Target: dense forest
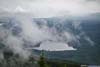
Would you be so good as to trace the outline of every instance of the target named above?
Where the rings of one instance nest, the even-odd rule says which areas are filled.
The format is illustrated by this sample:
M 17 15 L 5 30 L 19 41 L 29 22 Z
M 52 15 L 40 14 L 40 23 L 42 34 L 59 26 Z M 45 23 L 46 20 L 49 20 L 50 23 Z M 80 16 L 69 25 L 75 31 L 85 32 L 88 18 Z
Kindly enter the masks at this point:
M 42 53 L 37 61 L 36 59 L 35 61 L 35 58 L 31 56 L 27 59 L 23 59 L 18 55 L 17 54 L 15 55 L 11 52 L 7 51 L 3 53 L 4 55 L 4 59 L 0 59 L 0 67 L 79 67 L 81 66 L 77 64 L 69 63 L 65 62 L 56 60 L 54 61 L 50 60 L 52 61 L 46 59 Z

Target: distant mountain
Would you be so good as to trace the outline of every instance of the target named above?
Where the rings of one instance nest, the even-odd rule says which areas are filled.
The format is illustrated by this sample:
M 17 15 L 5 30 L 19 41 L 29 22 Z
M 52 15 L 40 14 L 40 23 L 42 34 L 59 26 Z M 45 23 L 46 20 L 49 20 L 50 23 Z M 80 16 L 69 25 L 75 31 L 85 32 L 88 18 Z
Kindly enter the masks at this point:
M 100 18 L 99 20 L 100 16 L 100 13 L 95 13 L 97 14 L 93 14 L 85 16 L 67 17 L 62 17 L 46 18 L 33 18 L 33 23 L 37 23 L 36 24 L 39 28 L 43 28 L 41 27 L 45 26 L 51 30 L 55 30 L 51 32 L 53 33 L 52 34 L 58 38 L 55 41 L 54 38 L 42 41 L 38 43 L 34 46 L 30 45 L 33 44 L 32 42 L 24 40 L 23 38 L 24 43 L 25 42 L 24 46 L 26 47 L 24 48 L 31 47 L 31 48 L 35 47 L 39 48 L 41 44 L 42 44 L 48 41 L 51 42 L 63 42 L 68 44 L 68 46 L 70 46 L 78 50 L 72 51 L 66 51 L 68 50 L 62 51 L 44 51 L 45 54 L 47 58 L 55 59 L 55 58 L 63 60 L 69 60 L 84 64 L 100 64 L 100 36 L 99 37 L 100 33 Z M 22 30 L 20 26 L 21 25 L 18 25 L 16 20 L 12 17 L 7 17 L 5 18 L 0 18 L 0 27 L 6 28 L 6 29 L 13 31 L 13 35 L 17 36 L 21 36 L 19 35 L 22 31 Z M 63 34 L 66 32 L 70 33 L 71 37 L 71 38 L 67 35 Z M 40 53 L 41 51 L 38 52 L 38 49 L 37 51 L 35 50 L 36 53 Z
M 63 60 L 61 59 L 66 60 L 70 60 L 78 62 L 84 64 L 100 64 L 100 60 L 99 60 L 100 55 L 99 51 L 100 53 L 100 35 L 99 37 L 100 33 L 100 18 L 99 20 L 100 16 L 100 13 L 95 13 L 97 14 L 93 14 L 85 16 L 72 18 L 50 18 L 40 19 L 36 19 L 36 21 L 38 25 L 42 25 L 42 21 L 40 20 L 44 20 L 48 23 L 45 23 L 49 26 L 47 27 L 54 28 L 56 29 L 58 33 L 60 33 L 64 31 L 68 31 L 72 33 L 73 33 L 74 36 L 76 36 L 76 40 L 74 40 L 71 42 L 69 42 L 69 46 L 70 45 L 77 49 L 76 51 L 44 51 L 44 52 L 46 56 L 47 57 L 53 59 L 51 58 L 56 59 L 54 58 L 58 59 Z M 41 52 L 40 50 L 38 53 Z M 77 23 L 78 22 L 80 23 Z

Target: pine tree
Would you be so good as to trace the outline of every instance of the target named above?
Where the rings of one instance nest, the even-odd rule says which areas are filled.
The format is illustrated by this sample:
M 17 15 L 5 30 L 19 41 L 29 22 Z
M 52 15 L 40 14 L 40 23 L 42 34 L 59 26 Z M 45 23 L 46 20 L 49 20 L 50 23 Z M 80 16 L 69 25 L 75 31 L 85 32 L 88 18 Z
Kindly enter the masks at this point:
M 43 52 L 40 57 L 40 60 L 38 62 L 39 66 L 42 67 L 49 67 L 49 66 L 46 62 L 44 58 Z
M 67 64 L 64 64 L 64 67 L 67 67 Z

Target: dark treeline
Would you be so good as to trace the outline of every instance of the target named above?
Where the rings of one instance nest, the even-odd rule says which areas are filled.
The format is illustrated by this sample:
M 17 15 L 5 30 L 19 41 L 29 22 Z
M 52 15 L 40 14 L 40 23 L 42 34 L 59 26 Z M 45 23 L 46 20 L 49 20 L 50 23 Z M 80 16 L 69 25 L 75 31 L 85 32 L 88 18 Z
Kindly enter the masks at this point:
M 56 61 L 49 61 L 51 60 L 47 61 L 47 59 L 45 59 L 43 55 L 41 55 L 39 60 L 35 60 L 33 56 L 32 58 L 30 55 L 29 59 L 22 59 L 19 55 L 15 55 L 11 52 L 5 52 L 3 53 L 4 55 L 4 59 L 1 59 L 0 62 L 0 67 L 80 67 L 80 65 L 74 64 L 70 64 L 66 62 L 62 62 L 62 61 L 59 62 L 55 60 Z

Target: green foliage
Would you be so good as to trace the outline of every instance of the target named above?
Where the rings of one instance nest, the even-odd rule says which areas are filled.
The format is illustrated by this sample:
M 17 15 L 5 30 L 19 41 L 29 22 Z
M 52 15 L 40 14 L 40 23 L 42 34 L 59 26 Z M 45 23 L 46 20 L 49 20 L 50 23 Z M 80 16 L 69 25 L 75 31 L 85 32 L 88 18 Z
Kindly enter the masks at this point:
M 42 67 L 50 67 L 46 62 L 44 58 L 43 53 L 42 54 L 40 57 L 40 60 L 38 62 L 39 66 Z
M 67 67 L 67 64 L 64 64 L 64 67 Z
M 43 52 L 41 55 L 39 61 L 36 61 L 33 56 L 30 56 L 29 59 L 24 59 L 17 54 L 16 55 L 11 52 L 12 51 L 8 51 L 3 53 L 4 57 L 4 59 L 0 59 L 0 67 L 80 67 L 80 65 L 78 65 L 75 63 L 67 62 L 59 60 L 56 59 L 55 61 L 51 59 L 49 61 L 46 57 L 45 59 Z

